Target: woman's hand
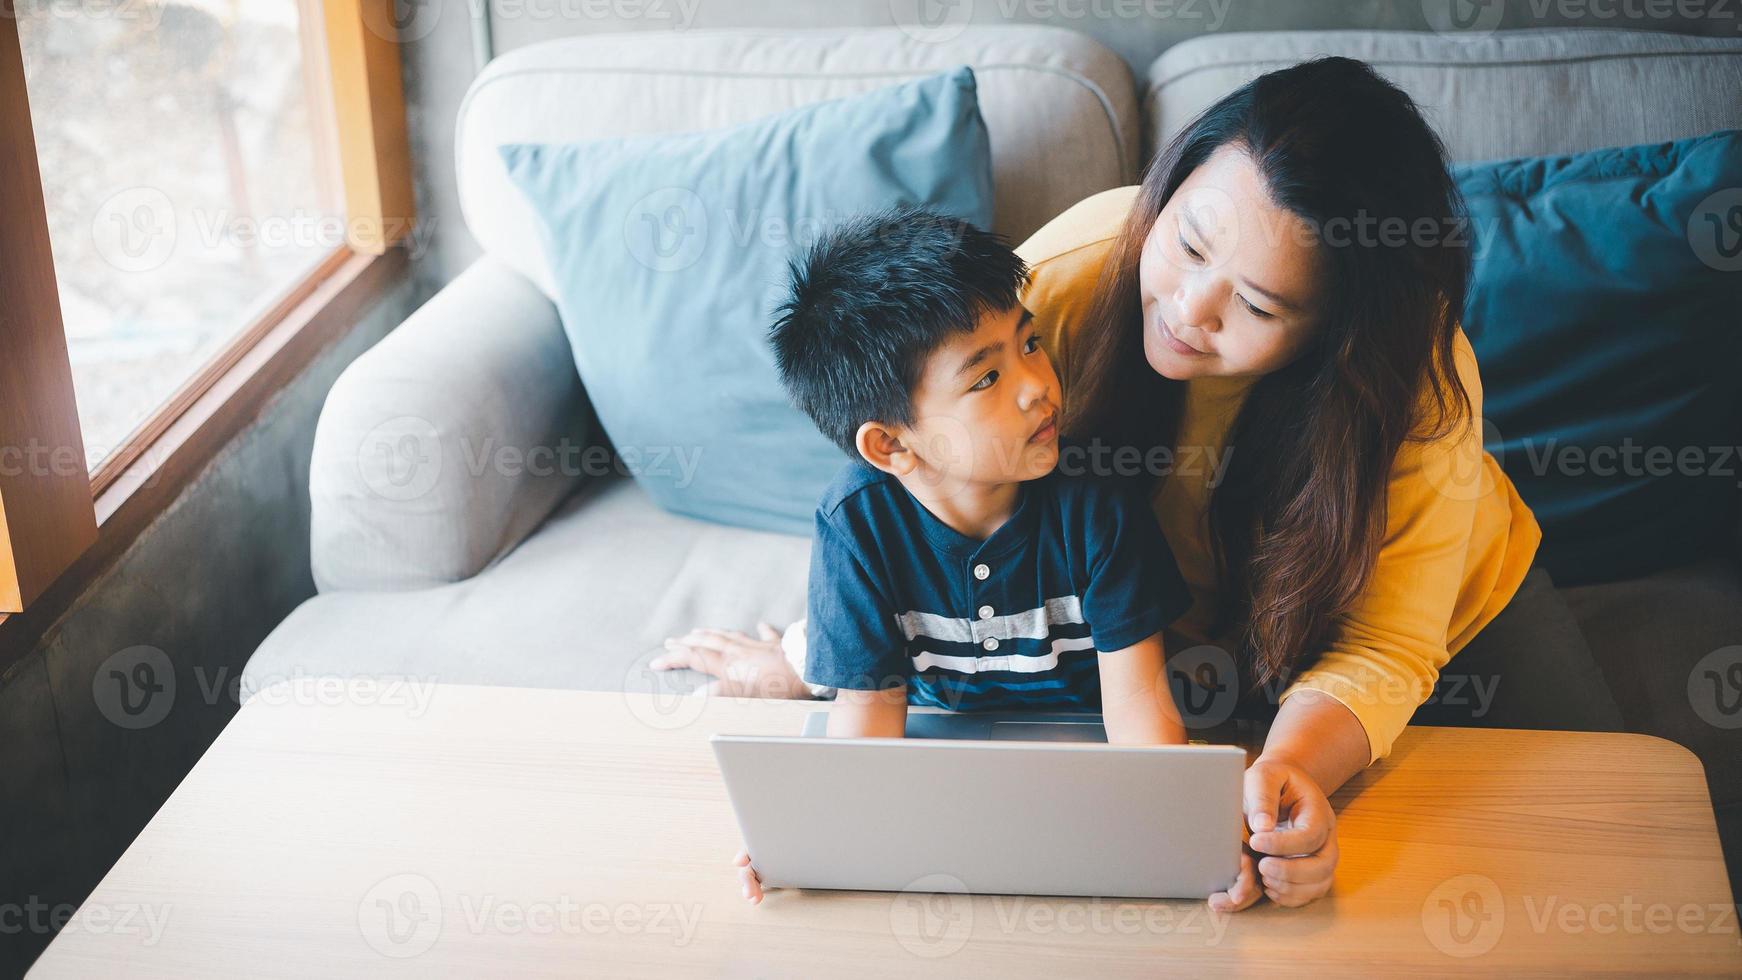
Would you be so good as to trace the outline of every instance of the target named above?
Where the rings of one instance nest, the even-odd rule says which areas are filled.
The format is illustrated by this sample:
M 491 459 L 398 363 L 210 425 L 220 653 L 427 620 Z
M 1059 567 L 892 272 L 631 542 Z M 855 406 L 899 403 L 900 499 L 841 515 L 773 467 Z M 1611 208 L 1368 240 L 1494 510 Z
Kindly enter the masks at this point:
M 690 668 L 718 678 L 713 692 L 726 696 L 798 699 L 811 699 L 811 692 L 787 660 L 781 646 L 781 633 L 768 623 L 758 623 L 756 638 L 735 630 L 697 628 L 682 636 L 664 640 L 666 653 L 652 660 L 649 667 L 656 670 Z
M 1243 806 L 1249 837 L 1235 885 L 1210 897 L 1209 904 L 1214 911 L 1235 912 L 1250 907 L 1262 895 L 1283 906 L 1302 907 L 1330 891 L 1338 856 L 1334 812 L 1325 793 L 1305 770 L 1289 762 L 1262 756 L 1245 772 Z

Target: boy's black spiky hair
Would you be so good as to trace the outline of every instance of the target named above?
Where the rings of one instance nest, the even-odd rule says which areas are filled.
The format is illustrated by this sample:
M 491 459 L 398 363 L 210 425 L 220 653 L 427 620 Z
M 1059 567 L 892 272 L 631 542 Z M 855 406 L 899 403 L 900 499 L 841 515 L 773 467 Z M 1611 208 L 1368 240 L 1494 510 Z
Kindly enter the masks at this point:
M 980 230 L 968 222 L 927 209 L 900 207 L 854 217 L 827 232 L 790 265 L 789 291 L 769 334 L 781 378 L 795 404 L 814 421 L 823 434 L 853 457 L 857 430 L 868 420 L 906 426 L 913 422 L 911 397 L 927 357 L 952 333 L 972 333 L 981 317 L 1014 308 L 1030 273 L 1004 237 Z

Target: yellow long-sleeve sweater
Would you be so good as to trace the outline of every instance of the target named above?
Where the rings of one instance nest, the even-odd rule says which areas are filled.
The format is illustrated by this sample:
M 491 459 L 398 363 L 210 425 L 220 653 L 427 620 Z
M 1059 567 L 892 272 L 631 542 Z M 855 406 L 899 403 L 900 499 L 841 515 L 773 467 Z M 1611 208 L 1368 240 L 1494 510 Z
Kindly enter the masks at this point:
M 1372 760 L 1385 755 L 1452 655 L 1505 607 L 1528 571 L 1541 538 L 1539 526 L 1494 458 L 1482 449 L 1480 425 L 1462 425 L 1440 440 L 1405 442 L 1393 464 L 1387 490 L 1387 528 L 1372 576 L 1360 598 L 1339 620 L 1332 640 L 1281 694 L 1284 701 L 1302 688 L 1321 691 L 1347 706 L 1366 730 Z M 1217 641 L 1208 633 L 1218 589 L 1206 511 L 1219 467 L 1227 458 L 1226 435 L 1248 387 L 1226 378 L 1188 382 L 1172 472 L 1160 478 L 1151 501 L 1194 599 L 1193 608 L 1167 631 L 1168 650 Z M 1024 297 L 1061 377 L 1068 377 L 1071 338 L 1084 319 L 1102 266 L 1138 190 L 1126 186 L 1089 197 L 1051 221 L 1017 249 L 1033 272 Z M 1479 419 L 1483 395 L 1473 350 L 1460 330 L 1455 355 L 1460 376 Z

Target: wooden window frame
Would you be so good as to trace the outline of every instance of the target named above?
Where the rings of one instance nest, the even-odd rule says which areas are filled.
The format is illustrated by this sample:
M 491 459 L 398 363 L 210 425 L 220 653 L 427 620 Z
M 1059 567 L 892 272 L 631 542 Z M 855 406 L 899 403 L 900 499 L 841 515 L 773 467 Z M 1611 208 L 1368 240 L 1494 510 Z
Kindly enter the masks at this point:
M 312 71 L 310 97 L 332 99 L 331 127 L 316 125 L 315 141 L 336 151 L 347 240 L 275 297 L 88 475 L 53 267 L 13 0 L 0 0 L 0 123 L 7 135 L 0 154 L 0 302 L 0 454 L 8 447 L 52 447 L 50 475 L 0 464 L 0 672 L 28 652 L 80 594 L 260 411 L 269 399 L 410 274 L 404 243 L 412 232 L 415 212 L 398 43 L 380 29 L 393 23 L 388 0 L 300 0 L 304 27 L 319 26 L 325 71 Z

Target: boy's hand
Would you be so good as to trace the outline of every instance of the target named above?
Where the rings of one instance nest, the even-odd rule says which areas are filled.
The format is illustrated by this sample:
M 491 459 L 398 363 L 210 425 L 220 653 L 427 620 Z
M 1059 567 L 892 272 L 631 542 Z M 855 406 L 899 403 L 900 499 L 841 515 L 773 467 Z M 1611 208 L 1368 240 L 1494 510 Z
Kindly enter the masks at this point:
M 733 864 L 739 868 L 739 876 L 742 894 L 752 905 L 759 904 L 764 895 L 759 877 L 750 862 L 750 858 L 746 849 L 741 848 L 734 858 Z

